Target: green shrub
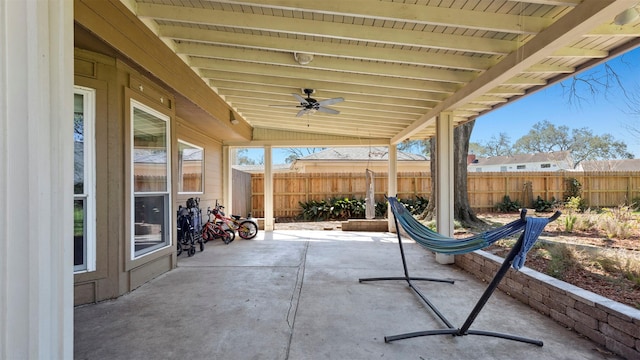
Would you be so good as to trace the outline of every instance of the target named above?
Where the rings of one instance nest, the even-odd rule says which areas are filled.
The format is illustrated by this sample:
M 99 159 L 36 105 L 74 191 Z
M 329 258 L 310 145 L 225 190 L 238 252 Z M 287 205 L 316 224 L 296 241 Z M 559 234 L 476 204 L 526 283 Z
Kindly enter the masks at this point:
M 502 202 L 497 204 L 496 205 L 496 209 L 501 212 L 505 213 L 512 212 L 517 212 L 521 209 L 521 204 L 516 200 L 517 201 L 512 201 L 508 195 L 505 195 Z
M 578 196 L 576 197 L 569 197 L 567 198 L 564 206 L 567 209 L 571 212 L 572 211 L 583 212 L 587 209 L 587 205 L 585 200 Z
M 551 201 L 547 201 L 538 196 L 536 200 L 534 201 L 533 206 L 536 212 L 549 212 L 553 211 L 555 207 L 557 202 L 555 198 L 556 197 L 552 197 Z
M 388 203 L 389 202 L 386 201 L 382 202 L 376 202 L 375 209 L 375 216 L 378 218 L 386 218 L 387 214 L 388 207 Z
M 565 231 L 569 233 L 573 232 L 575 223 L 576 223 L 577 218 L 578 217 L 573 214 L 569 214 L 565 217 L 564 221 Z
M 300 216 L 303 220 L 312 221 L 320 221 L 328 219 L 330 211 L 330 205 L 325 200 L 315 201 L 317 200 L 312 200 L 305 203 L 299 202 L 299 205 L 303 208 Z
M 582 184 L 575 178 L 565 178 L 565 189 L 564 198 L 566 202 L 568 198 L 576 197 L 581 197 L 582 193 Z
M 405 205 L 412 215 L 418 215 L 422 214 L 428 205 L 428 199 L 420 196 L 416 196 L 415 198 L 403 199 L 399 199 L 399 203 L 400 202 Z
M 335 220 L 358 219 L 365 218 L 366 212 L 366 201 L 363 199 L 350 199 L 346 197 L 342 198 L 332 198 L 328 200 L 311 200 L 305 203 L 299 202 L 302 211 L 297 218 L 307 221 L 320 221 Z M 375 204 L 375 217 L 382 217 L 386 216 L 387 206 L 386 202 L 380 202 Z

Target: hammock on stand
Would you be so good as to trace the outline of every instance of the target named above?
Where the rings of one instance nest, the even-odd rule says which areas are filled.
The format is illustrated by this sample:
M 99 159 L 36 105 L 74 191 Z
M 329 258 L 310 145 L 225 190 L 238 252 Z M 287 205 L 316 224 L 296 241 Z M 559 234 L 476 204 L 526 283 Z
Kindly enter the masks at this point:
M 406 208 L 394 197 L 389 197 L 388 200 L 393 214 L 403 266 L 404 276 L 398 277 L 362 278 L 358 282 L 393 280 L 405 280 L 408 285 L 425 303 L 448 328 L 422 331 L 390 336 L 385 336 L 385 342 L 390 342 L 410 338 L 433 335 L 450 335 L 454 336 L 475 335 L 491 336 L 543 346 L 542 341 L 506 334 L 480 330 L 471 330 L 470 327 L 508 270 L 510 266 L 517 270 L 523 266 L 527 253 L 535 243 L 547 224 L 560 216 L 560 212 L 556 212 L 551 218 L 539 218 L 525 217 L 527 211 L 522 209 L 520 218 L 506 225 L 463 239 L 450 238 L 433 231 L 416 220 Z M 416 277 L 409 276 L 407 265 L 400 233 L 400 226 L 406 231 L 408 235 L 420 245 L 430 251 L 447 254 L 462 254 L 477 250 L 488 246 L 499 240 L 521 232 L 520 236 L 490 283 L 462 326 L 458 328 L 454 327 L 447 319 L 411 281 L 429 281 L 455 283 L 451 280 Z

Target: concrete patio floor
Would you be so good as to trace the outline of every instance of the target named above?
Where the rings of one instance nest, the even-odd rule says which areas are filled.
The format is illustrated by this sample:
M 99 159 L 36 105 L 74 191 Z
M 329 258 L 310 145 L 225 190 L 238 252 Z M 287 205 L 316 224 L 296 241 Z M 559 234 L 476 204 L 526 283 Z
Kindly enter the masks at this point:
M 219 240 L 206 244 L 205 252 L 198 252 L 192 257 L 180 256 L 177 270 L 162 275 L 119 299 L 75 308 L 75 359 L 278 359 L 537 359 L 620 359 L 599 349 L 596 345 L 499 291 L 494 294 L 471 328 L 512 334 L 542 340 L 544 347 L 492 337 L 472 335 L 456 337 L 448 335 L 427 336 L 384 343 L 384 336 L 446 327 L 402 281 L 358 283 L 359 277 L 402 276 L 402 268 L 395 234 L 358 232 L 277 230 L 273 232 L 261 232 L 255 240 L 237 240 L 226 246 Z M 422 282 L 420 288 L 456 328 L 460 327 L 487 285 L 452 265 L 438 265 L 431 253 L 408 241 L 405 248 L 412 276 L 436 277 L 455 280 L 455 284 Z

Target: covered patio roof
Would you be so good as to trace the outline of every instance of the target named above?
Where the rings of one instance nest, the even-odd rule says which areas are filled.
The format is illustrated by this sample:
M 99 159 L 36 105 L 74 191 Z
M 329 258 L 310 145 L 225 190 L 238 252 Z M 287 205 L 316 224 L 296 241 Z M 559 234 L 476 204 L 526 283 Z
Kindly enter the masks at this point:
M 640 21 L 636 15 L 623 20 L 618 14 L 637 15 L 637 0 L 539 0 L 517 1 L 493 0 L 395 0 L 305 1 L 283 0 L 120 0 L 141 20 L 233 109 L 232 117 L 251 126 L 251 141 L 275 142 L 284 140 L 379 139 L 394 144 L 409 139 L 423 139 L 435 136 L 435 118 L 444 111 L 453 113 L 453 124 L 460 124 L 640 45 Z M 330 105 L 341 114 L 314 113 L 297 117 L 299 101 L 291 94 L 304 96 L 304 88 L 314 89 L 313 98 L 319 101 L 340 96 L 346 100 Z

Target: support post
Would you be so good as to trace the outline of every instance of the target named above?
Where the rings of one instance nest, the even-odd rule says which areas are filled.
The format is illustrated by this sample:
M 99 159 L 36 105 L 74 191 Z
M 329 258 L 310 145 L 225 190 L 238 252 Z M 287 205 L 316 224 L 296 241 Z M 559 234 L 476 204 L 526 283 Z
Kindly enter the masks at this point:
M 436 176 L 436 207 L 436 221 L 437 231 L 441 234 L 449 237 L 453 237 L 454 229 L 454 172 L 453 115 L 451 112 L 443 112 L 437 117 L 436 128 L 437 147 Z M 451 255 L 436 253 L 436 262 L 443 264 L 453 264 L 455 257 Z
M 0 82 L 0 359 L 73 359 L 73 185 L 74 181 L 73 92 L 74 67 L 73 58 L 73 6 L 66 0 L 43 1 L 0 1 Z
M 233 198 L 233 172 L 232 168 L 233 162 L 232 155 L 235 151 L 225 144 L 222 148 L 223 176 L 222 187 L 223 195 L 223 199 L 222 203 L 225 204 L 227 214 L 233 214 Z
M 388 146 L 388 183 L 387 196 L 396 196 L 397 192 L 397 149 L 396 145 L 390 144 Z M 389 207 L 387 211 L 388 217 L 388 228 L 391 233 L 396 229 L 392 212 Z
M 269 144 L 264 147 L 264 161 L 265 165 L 264 186 L 264 211 L 265 215 L 264 220 L 264 231 L 274 231 L 274 219 L 273 188 L 272 154 L 272 148 Z

